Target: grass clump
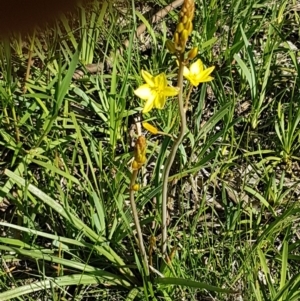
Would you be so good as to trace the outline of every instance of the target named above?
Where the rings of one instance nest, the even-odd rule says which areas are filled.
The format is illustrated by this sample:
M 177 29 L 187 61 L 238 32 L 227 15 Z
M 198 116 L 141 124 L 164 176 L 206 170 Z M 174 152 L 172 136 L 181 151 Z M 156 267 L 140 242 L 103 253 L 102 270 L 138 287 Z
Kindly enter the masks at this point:
M 0 149 L 1 164 L 0 179 L 0 245 L 1 257 L 0 300 L 299 300 L 299 131 L 298 28 L 299 16 L 295 5 L 291 1 L 260 1 L 234 1 L 229 5 L 215 1 L 201 2 L 185 1 L 180 12 L 173 10 L 157 24 L 142 14 L 151 8 L 142 2 L 122 3 L 98 2 L 79 7 L 76 13 L 62 15 L 53 26 L 25 35 L 15 33 L 0 42 L 0 94 L 1 98 Z M 145 25 L 146 33 L 133 34 L 141 22 Z M 157 1 L 156 5 L 158 12 L 165 4 Z

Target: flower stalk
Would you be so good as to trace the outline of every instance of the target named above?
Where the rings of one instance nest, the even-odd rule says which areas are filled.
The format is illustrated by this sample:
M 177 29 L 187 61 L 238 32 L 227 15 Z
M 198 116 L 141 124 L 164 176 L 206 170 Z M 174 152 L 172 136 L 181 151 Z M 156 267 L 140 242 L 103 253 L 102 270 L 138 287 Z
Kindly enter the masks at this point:
M 182 59 L 183 55 L 181 55 L 181 60 L 179 60 L 179 65 L 178 80 L 177 84 L 179 88 L 178 100 L 178 104 L 180 116 L 181 125 L 179 134 L 177 138 L 174 142 L 171 149 L 169 156 L 167 160 L 163 175 L 162 184 L 162 253 L 165 257 L 167 254 L 167 212 L 168 186 L 168 181 L 170 170 L 174 161 L 177 151 L 184 137 L 186 130 L 186 116 L 184 107 L 183 96 L 183 75 L 184 63 Z
M 132 165 L 132 172 L 130 184 L 130 203 L 134 220 L 135 226 L 137 233 L 137 241 L 138 245 L 143 261 L 144 268 L 146 272 L 146 276 L 150 275 L 149 274 L 149 266 L 146 252 L 144 244 L 142 232 L 139 220 L 138 213 L 136 205 L 134 196 L 135 192 L 139 189 L 139 185 L 136 182 L 137 177 L 139 169 L 141 169 L 142 165 L 146 162 L 146 138 L 143 136 L 139 136 L 136 141 L 134 153 L 134 159 Z
M 165 73 L 153 76 L 147 72 L 142 70 L 142 76 L 146 83 L 137 88 L 133 93 L 145 101 L 143 113 L 147 113 L 153 109 L 163 109 L 167 97 L 178 95 L 178 107 L 180 118 L 180 127 L 179 134 L 174 141 L 167 159 L 162 178 L 162 207 L 161 211 L 162 217 L 162 241 L 161 245 L 162 254 L 166 260 L 167 258 L 167 214 L 168 184 L 169 174 L 175 158 L 178 149 L 184 138 L 187 126 L 186 121 L 186 111 L 188 106 L 188 102 L 193 88 L 201 83 L 208 82 L 214 79 L 210 75 L 215 67 L 205 69 L 202 61 L 198 59 L 188 67 L 190 61 L 197 57 L 198 51 L 198 46 L 194 47 L 190 50 L 186 52 L 186 45 L 193 29 L 193 22 L 195 7 L 194 0 L 184 0 L 179 16 L 179 20 L 173 37 L 173 41 L 167 40 L 165 44 L 170 53 L 175 55 L 179 66 L 177 82 L 177 87 L 168 86 Z M 189 90 L 184 103 L 183 97 L 183 80 L 185 77 L 190 83 Z M 162 134 L 154 127 L 146 122 L 142 125 L 152 134 Z
M 180 130 L 179 134 L 177 138 L 173 144 L 168 158 L 166 164 L 163 175 L 162 184 L 162 247 L 161 245 L 162 255 L 167 258 L 167 211 L 168 189 L 168 181 L 170 170 L 174 161 L 177 151 L 184 137 L 186 130 L 186 115 L 184 106 L 183 95 L 183 79 L 185 64 L 185 50 L 189 35 L 191 34 L 193 27 L 192 21 L 194 17 L 195 5 L 194 0 L 184 0 L 184 2 L 179 15 L 179 19 L 173 39 L 174 39 L 174 48 L 176 49 L 175 54 L 177 58 L 179 66 L 178 75 L 177 87 L 179 88 L 178 101 L 178 106 L 180 118 Z M 195 56 L 193 49 L 191 56 Z

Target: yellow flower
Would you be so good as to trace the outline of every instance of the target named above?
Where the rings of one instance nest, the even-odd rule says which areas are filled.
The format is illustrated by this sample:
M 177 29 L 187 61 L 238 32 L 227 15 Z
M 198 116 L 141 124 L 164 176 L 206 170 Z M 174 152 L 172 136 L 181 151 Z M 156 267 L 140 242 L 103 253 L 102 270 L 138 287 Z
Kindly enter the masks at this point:
M 185 78 L 189 80 L 193 86 L 197 86 L 201 83 L 211 81 L 214 79 L 210 75 L 215 67 L 213 66 L 209 68 L 205 69 L 202 62 L 199 58 L 197 61 L 191 64 L 190 69 L 185 66 L 184 67 L 183 74 Z
M 163 109 L 166 101 L 166 97 L 175 96 L 179 94 L 179 88 L 170 86 L 168 86 L 166 76 L 164 72 L 154 77 L 146 71 L 142 70 L 142 76 L 146 83 L 142 85 L 134 91 L 135 95 L 146 101 L 144 106 L 143 113 L 149 112 L 152 108 Z

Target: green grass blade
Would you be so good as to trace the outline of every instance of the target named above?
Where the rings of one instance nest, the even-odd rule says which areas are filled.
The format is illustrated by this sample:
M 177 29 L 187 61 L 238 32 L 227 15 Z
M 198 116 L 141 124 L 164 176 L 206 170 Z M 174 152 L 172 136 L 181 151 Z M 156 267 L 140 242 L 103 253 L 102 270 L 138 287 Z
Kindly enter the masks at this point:
M 178 278 L 170 278 L 166 277 L 164 278 L 159 278 L 155 279 L 155 283 L 163 285 L 174 285 L 187 287 L 201 289 L 217 292 L 231 294 L 235 292 L 232 290 L 220 288 L 215 286 L 209 285 L 205 283 L 190 280 Z

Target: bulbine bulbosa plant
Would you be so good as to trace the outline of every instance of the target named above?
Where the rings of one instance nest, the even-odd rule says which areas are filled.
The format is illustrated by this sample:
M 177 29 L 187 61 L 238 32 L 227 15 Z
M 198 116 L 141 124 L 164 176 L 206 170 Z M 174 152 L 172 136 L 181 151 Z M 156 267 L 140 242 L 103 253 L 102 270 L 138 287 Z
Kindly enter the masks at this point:
M 174 141 L 166 161 L 162 178 L 161 226 L 162 232 L 161 250 L 165 259 L 167 259 L 167 198 L 169 173 L 177 151 L 186 133 L 186 109 L 193 87 L 197 86 L 201 83 L 208 82 L 212 80 L 211 74 L 215 67 L 205 68 L 201 60 L 197 59 L 198 51 L 198 47 L 193 47 L 187 51 L 187 44 L 189 37 L 192 33 L 195 8 L 195 4 L 193 0 L 185 0 L 181 9 L 177 26 L 172 40 L 166 41 L 166 46 L 169 52 L 173 54 L 178 66 L 177 83 L 177 87 L 169 86 L 167 80 L 168 77 L 164 72 L 154 76 L 144 70 L 140 71 L 145 83 L 133 92 L 144 101 L 142 113 L 147 113 L 154 109 L 163 109 L 166 101 L 167 97 L 177 97 L 178 101 L 178 112 L 175 113 L 180 115 L 180 126 L 179 133 Z M 131 202 L 139 243 L 140 251 L 143 258 L 145 267 L 149 271 L 141 230 L 137 216 L 133 195 L 134 191 L 139 188 L 135 183 L 138 168 L 146 161 L 144 149 L 146 142 L 145 137 L 141 136 L 137 140 L 131 184 Z M 148 123 L 143 123 L 144 127 L 153 134 L 159 134 L 160 132 L 155 127 Z M 188 80 L 188 89 L 186 99 L 184 99 L 184 78 Z

